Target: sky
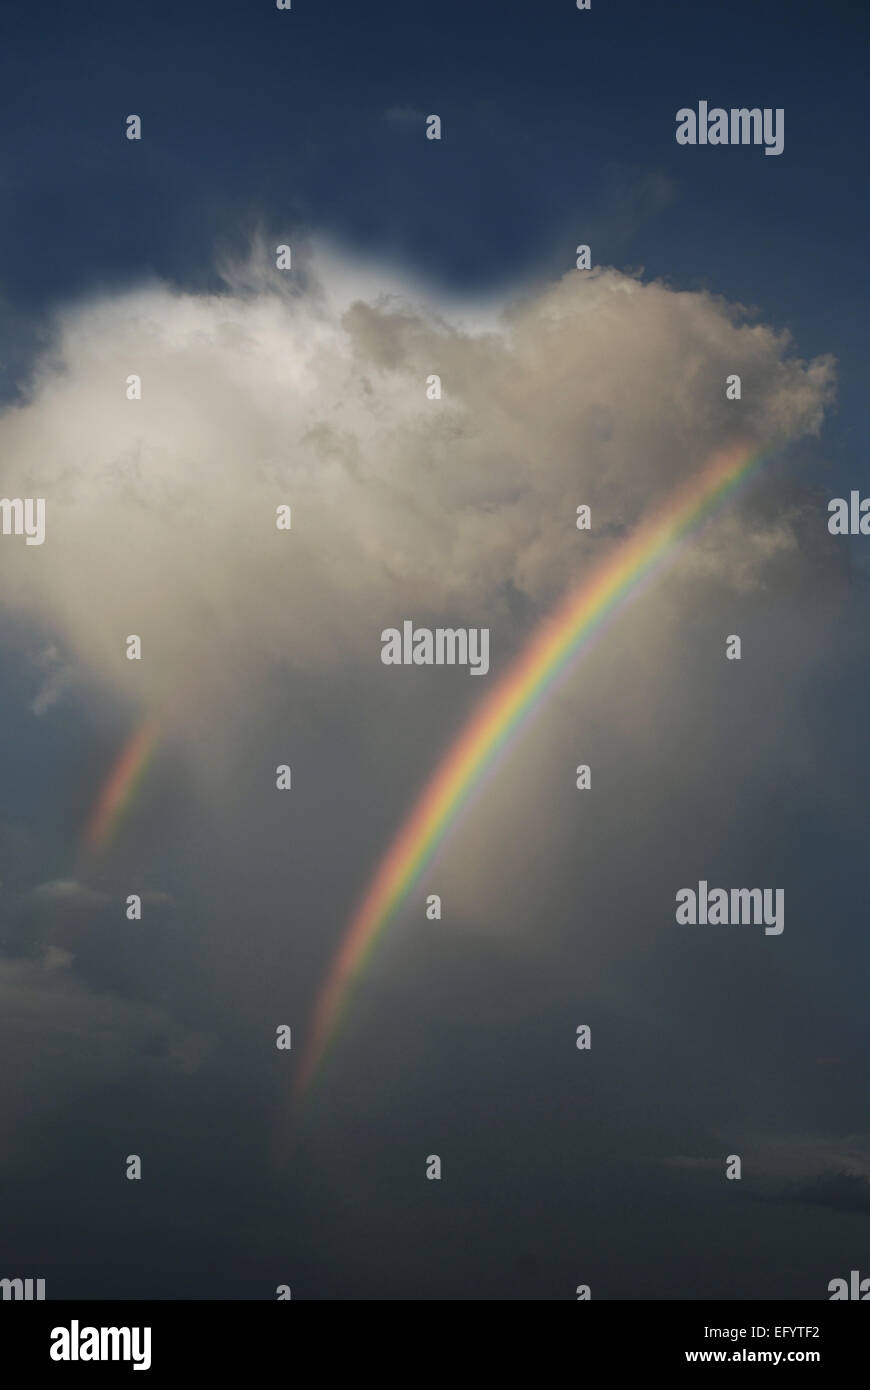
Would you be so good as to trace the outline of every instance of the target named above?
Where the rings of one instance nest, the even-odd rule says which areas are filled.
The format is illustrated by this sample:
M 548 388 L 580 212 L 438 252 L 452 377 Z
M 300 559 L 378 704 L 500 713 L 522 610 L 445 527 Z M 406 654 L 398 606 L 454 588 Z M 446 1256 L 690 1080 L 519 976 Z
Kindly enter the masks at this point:
M 863 1104 L 868 1037 L 862 869 L 867 857 L 867 537 L 830 534 L 828 501 L 866 490 L 865 192 L 867 15 L 849 3 L 616 3 L 465 4 L 116 6 L 97 3 L 0 16 L 0 454 L 5 498 L 46 498 L 45 543 L 0 534 L 0 696 L 4 713 L 0 840 L 0 1149 L 0 1277 L 45 1277 L 48 1298 L 275 1299 L 495 1300 L 606 1299 L 817 1299 L 854 1267 L 870 1275 L 870 1138 Z M 348 995 L 341 1025 L 301 1102 L 294 1092 L 322 989 L 371 878 L 441 758 L 565 594 L 584 582 L 721 449 L 739 440 L 763 460 L 734 498 L 667 558 L 539 704 L 383 932 Z M 383 664 L 381 633 L 403 623 L 490 630 L 490 670 Z M 784 110 L 784 149 L 677 145 L 675 113 L 699 104 Z M 676 923 L 675 894 L 700 883 L 783 890 L 784 927 Z M 94 813 L 136 731 L 149 750 L 122 811 L 94 844 Z M 142 660 L 127 660 L 127 635 L 142 637 Z

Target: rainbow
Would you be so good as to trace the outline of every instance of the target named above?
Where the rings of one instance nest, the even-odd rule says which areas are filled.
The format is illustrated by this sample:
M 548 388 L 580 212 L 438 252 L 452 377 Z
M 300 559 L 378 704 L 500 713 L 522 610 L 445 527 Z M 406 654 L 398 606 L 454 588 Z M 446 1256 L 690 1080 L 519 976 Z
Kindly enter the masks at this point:
M 103 849 L 118 828 L 123 814 L 129 806 L 145 774 L 157 747 L 160 730 L 158 719 L 147 715 L 136 727 L 115 761 L 99 793 L 86 825 L 83 837 L 83 846 L 90 855 Z
M 690 479 L 603 560 L 575 591 L 570 592 L 544 622 L 488 696 L 484 697 L 436 769 L 379 864 L 341 942 L 315 1006 L 310 1034 L 292 1087 L 297 1104 L 307 1092 L 342 1021 L 350 990 L 399 904 L 424 871 L 476 785 L 521 724 L 539 708 L 544 697 L 606 623 L 628 601 L 694 531 L 749 478 L 762 459 L 756 447 L 742 440 L 716 453 L 701 472 Z

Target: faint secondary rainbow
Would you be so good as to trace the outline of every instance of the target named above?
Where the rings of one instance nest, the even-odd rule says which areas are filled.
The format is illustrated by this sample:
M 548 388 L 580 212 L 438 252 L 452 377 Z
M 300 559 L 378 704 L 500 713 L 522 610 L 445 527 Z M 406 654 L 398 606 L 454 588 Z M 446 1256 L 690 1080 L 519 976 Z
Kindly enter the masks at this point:
M 99 793 L 86 825 L 83 840 L 85 850 L 92 854 L 101 850 L 113 836 L 143 779 L 157 747 L 160 729 L 159 722 L 153 716 L 147 716 L 136 727 L 115 761 Z
M 757 447 L 742 441 L 714 454 L 702 471 L 681 486 L 621 544 L 541 623 L 529 642 L 488 696 L 483 698 L 429 780 L 377 868 L 341 942 L 315 1006 L 310 1035 L 293 1085 L 297 1102 L 306 1094 L 340 1025 L 351 988 L 398 905 L 428 865 L 471 792 L 498 753 L 606 620 L 625 604 L 692 533 L 749 478 L 762 459 Z

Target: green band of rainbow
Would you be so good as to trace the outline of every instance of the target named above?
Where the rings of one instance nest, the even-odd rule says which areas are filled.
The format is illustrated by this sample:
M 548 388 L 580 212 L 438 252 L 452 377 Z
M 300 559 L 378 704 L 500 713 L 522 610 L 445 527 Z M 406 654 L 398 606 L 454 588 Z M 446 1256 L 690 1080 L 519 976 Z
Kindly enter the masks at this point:
M 745 481 L 762 460 L 756 447 L 742 441 L 716 453 L 703 470 L 678 489 L 665 504 L 609 555 L 577 589 L 569 594 L 536 631 L 529 643 L 488 696 L 484 697 L 434 773 L 380 863 L 343 938 L 315 1006 L 310 1034 L 293 1086 L 297 1102 L 305 1095 L 338 1029 L 351 988 L 400 901 L 424 871 L 473 788 L 501 748 L 591 636 L 611 616 L 705 519 Z

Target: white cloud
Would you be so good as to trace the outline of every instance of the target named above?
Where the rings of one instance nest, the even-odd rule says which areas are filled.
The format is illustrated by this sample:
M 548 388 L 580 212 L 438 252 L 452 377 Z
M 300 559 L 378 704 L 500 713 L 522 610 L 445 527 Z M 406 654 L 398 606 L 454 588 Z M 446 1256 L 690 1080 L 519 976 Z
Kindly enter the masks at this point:
M 40 686 L 30 706 L 33 715 L 40 717 L 60 701 L 74 683 L 75 677 L 74 669 L 62 659 L 55 645 L 51 642 L 41 651 L 36 663 L 43 672 Z
M 58 316 L 56 341 L 37 371 L 30 401 L 0 416 L 6 491 L 47 498 L 47 540 L 41 548 L 8 547 L 7 600 L 63 638 L 65 648 L 97 677 L 152 701 L 178 687 L 182 670 L 201 670 L 200 690 L 221 682 L 255 679 L 263 664 L 285 659 L 328 666 L 377 657 L 380 625 L 400 596 L 405 609 L 498 624 L 506 584 L 544 606 L 578 574 L 578 545 L 572 521 L 578 501 L 590 503 L 596 528 L 632 523 L 677 481 L 698 468 L 735 426 L 761 440 L 816 431 L 832 391 L 833 363 L 794 360 L 788 341 L 706 294 L 680 293 L 613 272 L 575 273 L 506 307 L 498 326 L 490 305 L 476 330 L 450 305 L 374 295 L 370 272 L 356 275 L 366 297 L 353 299 L 354 268 L 324 261 L 331 283 L 283 275 L 262 258 L 227 272 L 235 288 L 223 296 L 192 296 L 154 287 L 70 308 Z M 759 570 L 770 550 L 788 544 L 788 530 L 766 524 L 734 531 L 717 567 Z M 60 667 L 34 701 L 39 713 L 57 698 L 69 675 Z M 137 669 L 124 658 L 124 638 L 133 631 L 143 637 L 145 659 Z M 734 370 L 744 375 L 744 402 L 725 402 L 724 377 Z M 293 506 L 293 533 L 275 531 L 275 507 Z M 444 400 L 427 401 L 424 382 L 431 372 L 442 377 Z M 131 372 L 142 376 L 143 400 L 127 401 L 124 382 Z

